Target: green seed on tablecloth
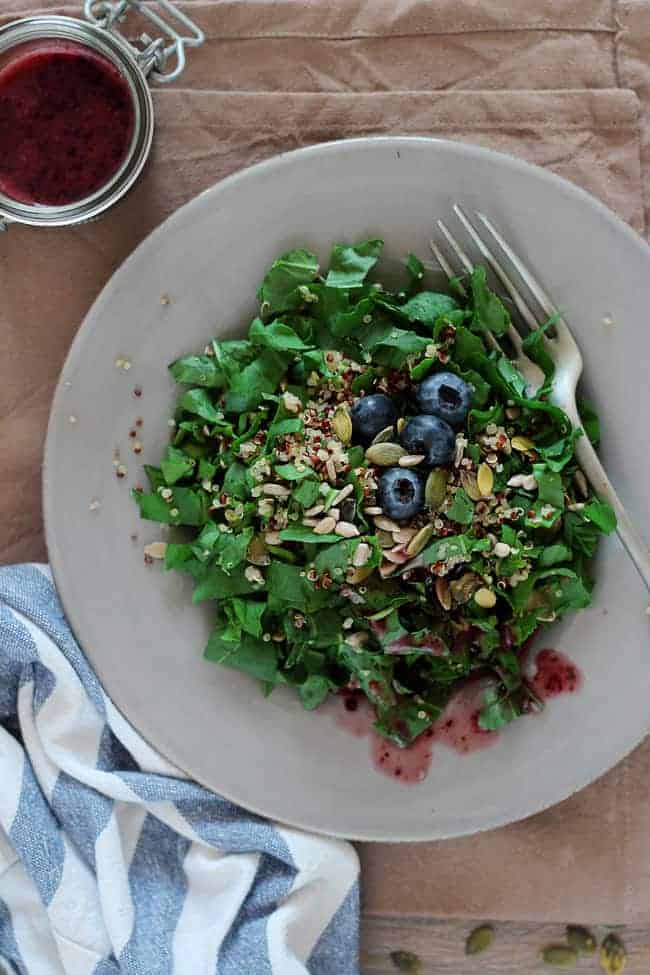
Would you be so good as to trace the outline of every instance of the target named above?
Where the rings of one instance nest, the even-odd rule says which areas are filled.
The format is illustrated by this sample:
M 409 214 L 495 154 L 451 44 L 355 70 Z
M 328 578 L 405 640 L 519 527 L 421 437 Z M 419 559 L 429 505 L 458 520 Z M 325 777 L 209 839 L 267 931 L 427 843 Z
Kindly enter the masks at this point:
M 417 974 L 421 972 L 421 965 L 419 957 L 415 953 L 399 950 L 390 953 L 391 960 L 397 971 Z
M 478 954 L 488 949 L 491 945 L 494 939 L 494 929 L 489 925 L 482 925 L 471 932 L 467 939 L 464 952 L 468 955 Z
M 604 940 L 601 946 L 600 953 L 600 960 L 601 968 L 609 975 L 618 975 L 626 968 L 627 956 L 626 950 L 621 940 L 614 934 L 610 933 Z
M 576 965 L 578 958 L 578 954 L 575 949 L 567 945 L 550 945 L 543 950 L 542 957 L 544 962 L 555 967 L 566 968 L 564 969 L 572 968 Z
M 579 953 L 588 954 L 593 954 L 596 949 L 596 940 L 593 934 L 589 930 L 582 926 L 578 925 L 568 925 L 566 930 L 568 945 Z

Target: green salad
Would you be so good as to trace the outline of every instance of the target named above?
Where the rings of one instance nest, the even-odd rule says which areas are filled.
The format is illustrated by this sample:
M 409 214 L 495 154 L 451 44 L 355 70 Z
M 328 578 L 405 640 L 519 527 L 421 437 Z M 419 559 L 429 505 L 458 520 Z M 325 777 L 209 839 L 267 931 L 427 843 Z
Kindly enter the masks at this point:
M 599 440 L 598 419 L 586 401 L 579 404 L 585 430 L 573 430 L 565 413 L 550 401 L 554 370 L 539 329 L 525 340 L 525 352 L 543 371 L 544 383 L 533 393 L 507 355 L 508 309 L 488 287 L 483 267 L 451 283 L 447 294 L 424 289 L 424 265 L 412 254 L 405 261 L 404 290 L 395 292 L 367 279 L 381 255 L 383 241 L 370 239 L 355 246 L 335 244 L 326 271 L 306 249 L 285 252 L 270 266 L 258 291 L 259 311 L 243 340 L 212 341 L 202 352 L 177 360 L 168 368 L 180 387 L 171 440 L 158 467 L 146 466 L 150 490 L 133 492 L 143 518 L 186 529 L 164 548 L 165 568 L 188 573 L 194 581 L 194 603 L 214 602 L 214 626 L 204 657 L 259 678 L 266 694 L 280 683 L 294 686 L 306 709 L 315 709 L 333 692 L 365 694 L 374 708 L 378 732 L 404 747 L 436 722 L 453 692 L 473 676 L 485 677 L 486 689 L 479 725 L 494 730 L 541 704 L 524 676 L 522 649 L 539 628 L 590 603 L 592 585 L 587 566 L 601 535 L 615 529 L 614 512 L 592 494 L 573 454 L 578 436 Z M 503 351 L 485 339 L 488 331 L 498 338 Z

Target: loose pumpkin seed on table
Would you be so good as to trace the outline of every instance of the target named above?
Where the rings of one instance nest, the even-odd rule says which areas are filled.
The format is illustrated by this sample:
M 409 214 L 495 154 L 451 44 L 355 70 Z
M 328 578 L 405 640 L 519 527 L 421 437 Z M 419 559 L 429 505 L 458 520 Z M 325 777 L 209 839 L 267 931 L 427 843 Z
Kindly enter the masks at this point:
M 494 928 L 490 925 L 481 925 L 473 930 L 469 935 L 466 941 L 465 948 L 466 955 L 473 955 L 481 953 L 490 948 L 494 940 Z
M 408 951 L 398 950 L 390 953 L 390 957 L 396 971 L 400 972 L 411 973 L 414 975 L 419 975 L 422 971 L 420 958 L 415 954 Z
M 578 959 L 578 953 L 575 948 L 568 945 L 556 944 L 558 945 L 550 945 L 543 949 L 542 954 L 542 958 L 545 963 L 552 966 L 560 968 L 569 969 L 576 966 Z
M 485 341 L 486 329 L 508 331 L 509 311 L 488 287 L 485 269 L 476 267 L 460 292 L 433 292 L 417 276 L 400 292 L 369 283 L 368 274 L 377 270 L 382 240 L 334 246 L 327 269 L 306 249 L 287 250 L 267 271 L 259 289 L 259 309 L 244 338 L 212 341 L 168 367 L 180 388 L 167 445 L 158 466 L 146 466 L 151 489 L 132 492 L 142 518 L 184 528 L 186 537 L 148 546 L 144 559 L 189 574 L 195 586 L 195 601 L 212 603 L 213 627 L 204 658 L 258 676 L 268 693 L 276 686 L 292 687 L 308 710 L 343 691 L 366 695 L 375 714 L 375 730 L 401 748 L 437 723 L 456 692 L 479 673 L 478 726 L 495 730 L 540 705 L 523 675 L 518 649 L 528 636 L 551 620 L 589 603 L 591 587 L 582 559 L 615 524 L 612 511 L 594 496 L 577 466 L 570 423 L 549 397 L 524 396 L 516 367 Z
M 625 969 L 627 962 L 627 953 L 624 945 L 620 938 L 614 933 L 609 933 L 602 943 L 599 956 L 601 968 L 608 975 L 618 975 Z
M 566 930 L 567 942 L 573 949 L 582 954 L 591 954 L 595 953 L 597 947 L 597 943 L 595 938 L 591 931 L 584 927 L 579 925 L 568 925 Z

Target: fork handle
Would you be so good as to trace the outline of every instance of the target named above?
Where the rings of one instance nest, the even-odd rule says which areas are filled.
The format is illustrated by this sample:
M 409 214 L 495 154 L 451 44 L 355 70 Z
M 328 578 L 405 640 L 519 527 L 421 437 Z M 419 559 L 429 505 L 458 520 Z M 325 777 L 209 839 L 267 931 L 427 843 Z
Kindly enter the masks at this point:
M 617 519 L 617 532 L 620 539 L 649 591 L 650 591 L 650 551 L 635 527 L 609 479 L 587 435 L 583 433 L 578 439 L 575 445 L 576 456 L 585 474 L 599 498 L 609 504 L 614 511 Z M 575 426 L 583 426 L 576 409 L 575 414 Z

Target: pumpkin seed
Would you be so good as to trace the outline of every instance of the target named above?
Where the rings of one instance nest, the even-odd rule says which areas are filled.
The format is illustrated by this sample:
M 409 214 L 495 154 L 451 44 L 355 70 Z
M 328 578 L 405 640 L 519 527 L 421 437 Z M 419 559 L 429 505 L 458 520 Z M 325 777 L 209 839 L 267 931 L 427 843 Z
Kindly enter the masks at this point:
M 477 485 L 481 497 L 489 497 L 492 493 L 494 482 L 494 476 L 490 467 L 487 464 L 483 463 L 478 467 L 477 478 Z
M 543 961 L 553 966 L 567 969 L 575 966 L 578 959 L 578 955 L 575 949 L 567 945 L 549 945 L 542 952 Z
M 445 498 L 449 474 L 447 470 L 440 468 L 434 468 L 428 476 L 425 486 L 425 504 L 432 509 L 437 509 Z
M 378 530 L 376 534 L 381 548 L 392 548 L 394 544 L 393 533 L 381 530 Z
M 435 590 L 438 601 L 444 610 L 449 611 L 452 605 L 449 583 L 444 577 L 437 577 L 435 585 Z
M 492 609 L 496 603 L 496 594 L 491 590 L 481 586 L 474 594 L 474 600 L 479 607 L 486 609 Z
M 255 535 L 250 542 L 247 553 L 247 561 L 257 566 L 270 564 L 271 558 L 268 553 L 265 541 L 261 535 Z
M 515 450 L 526 453 L 535 449 L 535 443 L 527 437 L 521 436 L 514 436 L 511 440 L 511 447 Z
M 468 572 L 463 574 L 460 578 L 451 582 L 449 586 L 453 599 L 458 603 L 467 603 L 481 583 L 478 576 L 472 572 Z
M 425 455 L 405 455 L 400 458 L 398 462 L 399 466 L 406 468 L 410 468 L 420 465 L 425 458 Z
M 355 568 L 361 568 L 367 563 L 371 556 L 372 550 L 368 543 L 362 542 L 356 548 L 352 559 L 352 563 Z
M 399 531 L 401 526 L 392 520 L 382 515 L 374 518 L 375 527 L 383 531 L 390 532 Z
M 349 444 L 352 438 L 352 423 L 350 415 L 347 409 L 343 406 L 339 406 L 335 411 L 332 420 L 332 429 L 343 445 Z
M 352 523 L 344 521 L 340 521 L 336 524 L 335 531 L 336 534 L 344 538 L 349 538 L 356 537 L 360 535 L 359 529 Z
M 610 933 L 604 940 L 601 946 L 600 953 L 600 960 L 601 968 L 609 975 L 618 975 L 626 968 L 627 956 L 626 950 L 621 940 L 615 934 Z
M 394 433 L 393 427 L 392 425 L 385 428 L 378 433 L 371 442 L 371 445 L 375 445 L 386 442 L 391 441 Z
M 411 557 L 418 555 L 424 548 L 432 536 L 433 534 L 434 528 L 432 524 L 427 524 L 416 533 L 407 545 L 406 550 L 407 554 Z
M 407 452 L 398 444 L 387 442 L 383 442 L 371 446 L 365 451 L 365 456 L 368 461 L 379 466 L 394 466 Z
M 578 953 L 591 954 L 595 952 L 596 948 L 596 941 L 594 936 L 589 930 L 582 926 L 574 925 L 569 925 L 566 930 L 567 936 L 567 941 L 570 947 L 574 948 Z
M 349 584 L 356 585 L 362 582 L 370 576 L 374 570 L 374 567 L 365 565 L 363 566 L 356 567 L 349 569 L 346 575 L 346 580 Z
M 460 476 L 462 486 L 470 499 L 476 502 L 481 500 L 482 496 L 479 490 L 476 475 L 468 471 L 463 470 Z
M 396 970 L 402 972 L 412 973 L 412 975 L 418 975 L 421 971 L 421 964 L 418 956 L 411 952 L 399 950 L 390 953 L 391 960 Z
M 478 954 L 488 949 L 491 945 L 494 939 L 494 931 L 492 927 L 488 925 L 482 925 L 471 932 L 466 941 L 465 950 L 466 955 L 471 955 Z

